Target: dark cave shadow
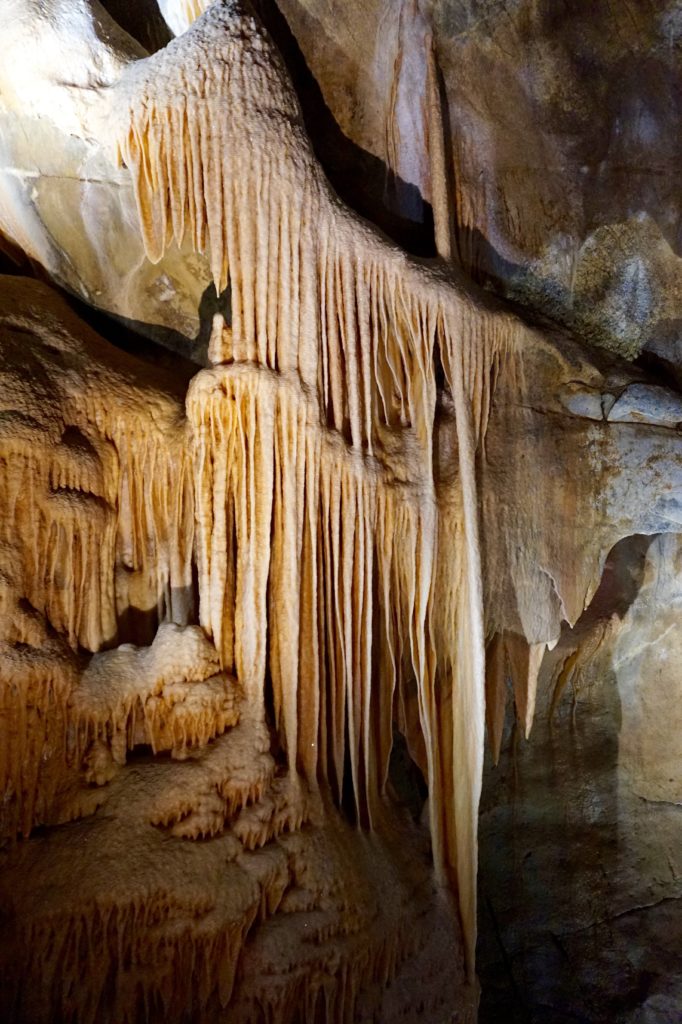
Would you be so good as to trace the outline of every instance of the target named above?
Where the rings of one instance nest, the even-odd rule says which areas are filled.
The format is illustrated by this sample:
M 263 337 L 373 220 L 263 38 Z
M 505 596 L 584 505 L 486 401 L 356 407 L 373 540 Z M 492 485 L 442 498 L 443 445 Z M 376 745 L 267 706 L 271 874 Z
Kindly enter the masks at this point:
M 197 625 L 199 604 L 198 585 L 195 566 L 193 569 L 193 581 L 191 586 L 171 588 L 170 606 L 161 596 L 157 606 L 147 609 L 129 605 L 117 616 L 117 633 L 102 644 L 102 649 L 112 649 L 122 644 L 133 644 L 137 646 L 151 646 L 160 625 L 164 622 L 172 622 L 180 618 L 189 625 Z M 182 616 L 176 613 L 182 608 Z
M 523 265 L 509 260 L 501 254 L 478 228 L 471 228 L 459 222 L 459 218 L 455 217 L 454 223 L 456 252 L 462 268 L 475 284 L 482 288 L 488 288 L 505 300 L 507 304 L 515 306 L 524 313 L 524 320 L 534 311 L 506 296 L 510 283 L 527 269 Z
M 535 726 L 529 743 L 514 728 L 496 770 L 488 766 L 484 776 L 480 833 L 478 973 L 482 988 L 479 1024 L 557 1024 L 572 1021 L 594 1024 L 612 1024 L 619 1006 L 630 997 L 627 992 L 602 992 L 606 1006 L 595 1008 L 583 981 L 590 964 L 566 952 L 571 933 L 584 927 L 590 912 L 582 893 L 601 892 L 601 906 L 607 907 L 615 897 L 619 848 L 619 790 L 618 769 L 620 702 L 615 674 L 609 670 L 599 679 L 600 706 L 609 712 L 597 715 L 581 714 L 572 722 L 569 706 L 558 729 Z M 593 809 L 589 819 L 583 814 L 587 804 Z
M 118 630 L 116 635 L 107 642 L 106 647 L 110 649 L 123 644 L 132 644 L 146 647 L 151 645 L 158 629 L 160 618 L 156 608 L 150 609 L 140 608 L 130 605 L 118 616 Z
M 335 192 L 345 204 L 413 256 L 429 259 L 437 257 L 432 206 L 425 200 L 417 186 L 406 182 L 394 173 L 382 160 L 360 147 L 343 133 L 326 103 L 321 88 L 310 69 L 299 44 L 275 0 L 254 0 L 254 7 L 280 53 L 301 106 L 305 128 L 316 156 Z M 451 226 L 454 260 L 475 284 L 489 289 L 504 298 L 507 280 L 523 271 L 523 266 L 505 259 L 481 231 L 460 224 L 456 210 L 451 210 Z M 451 198 L 456 195 L 455 168 L 450 154 L 454 153 L 449 103 L 442 74 L 439 68 L 439 91 L 442 104 L 445 152 L 450 155 L 446 169 L 448 190 Z M 397 210 L 410 210 L 418 216 L 414 219 L 400 214 Z
M 428 786 L 422 772 L 410 753 L 406 739 L 394 723 L 393 728 L 393 740 L 389 758 L 388 779 L 391 795 L 398 805 L 407 809 L 411 817 L 415 822 L 419 822 L 428 796 Z
M 652 336 L 646 343 L 643 351 L 634 361 L 635 365 L 643 369 L 653 381 L 682 393 L 682 371 L 680 367 L 682 352 L 682 318 L 671 318 L 657 322 L 652 330 Z
M 173 37 L 164 20 L 155 0 L 100 0 L 103 6 L 117 24 L 146 49 L 149 53 L 153 53 L 167 45 Z
M 575 632 L 581 627 L 590 626 L 600 620 L 609 619 L 614 613 L 622 620 L 636 598 L 643 582 L 647 554 L 651 545 L 659 535 L 633 534 L 618 541 L 610 551 L 605 562 L 600 583 L 590 603 L 583 613 L 574 627 Z
M 442 114 L 444 150 L 447 156 L 445 169 L 446 185 L 449 199 L 450 235 L 453 257 L 467 276 L 480 287 L 488 287 L 501 296 L 505 293 L 505 281 L 521 271 L 523 267 L 504 258 L 478 228 L 472 228 L 462 223 L 459 212 L 454 205 L 458 194 L 454 156 L 455 151 L 450 112 L 450 103 L 442 70 L 436 61 L 437 85 Z
M 208 366 L 208 349 L 215 313 L 221 313 L 227 325 L 231 325 L 231 291 L 229 285 L 219 296 L 212 281 L 203 291 L 198 309 L 199 329 L 194 337 L 187 336 L 176 330 L 160 325 L 118 316 L 89 305 L 70 292 L 49 281 L 50 285 L 58 290 L 72 310 L 99 335 L 115 347 L 124 351 L 149 365 L 168 371 L 171 375 L 175 388 L 183 394 L 192 378 L 202 369 Z
M 482 987 L 479 1024 L 561 1024 L 572 1021 L 594 1024 L 610 1024 L 641 1004 L 642 971 L 635 971 L 616 985 L 608 955 L 600 949 L 599 924 L 584 926 L 594 908 L 582 893 L 600 893 L 595 902 L 607 917 L 609 906 L 616 901 L 625 877 L 619 873 L 620 827 L 619 739 L 621 724 L 621 701 L 615 671 L 605 666 L 584 705 L 566 698 L 558 705 L 554 725 L 544 713 L 536 722 L 529 743 L 522 740 L 515 726 L 507 731 L 498 768 L 493 768 L 487 751 L 480 819 L 479 930 L 478 963 Z M 567 654 L 594 629 L 615 615 L 622 620 L 643 585 L 648 549 L 657 537 L 634 534 L 616 543 L 608 554 L 599 587 L 572 631 L 565 627 L 561 642 Z M 592 987 L 591 971 L 601 962 L 605 979 Z M 572 947 L 573 935 L 580 934 L 580 942 Z
M 200 329 L 192 344 L 193 348 L 193 358 L 204 366 L 208 365 L 208 348 L 212 330 L 214 315 L 219 314 L 225 319 L 225 324 L 231 326 L 232 320 L 231 293 L 231 287 L 229 283 L 224 291 L 219 296 L 213 282 L 207 286 L 202 295 L 199 308 Z
M 183 395 L 189 382 L 203 366 L 192 358 L 193 340 L 172 329 L 148 324 L 127 318 L 119 317 L 90 305 L 48 278 L 49 285 L 55 289 L 78 317 L 82 320 L 98 335 L 114 347 L 127 353 L 143 363 L 165 372 L 173 391 Z M 149 337 L 150 326 L 158 336 L 158 341 Z M 160 339 L 167 338 L 167 344 Z

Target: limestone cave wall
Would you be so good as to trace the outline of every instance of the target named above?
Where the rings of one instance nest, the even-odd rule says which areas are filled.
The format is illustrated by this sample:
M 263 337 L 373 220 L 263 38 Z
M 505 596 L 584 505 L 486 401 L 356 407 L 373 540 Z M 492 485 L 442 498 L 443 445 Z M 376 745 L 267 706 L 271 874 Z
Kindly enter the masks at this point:
M 579 3 L 562 0 L 141 0 L 0 0 L 0 1017 L 11 1022 L 244 1022 L 280 1024 L 677 1021 L 682 1010 L 680 677 L 678 667 L 682 502 L 679 130 L 682 14 L 673 0 Z

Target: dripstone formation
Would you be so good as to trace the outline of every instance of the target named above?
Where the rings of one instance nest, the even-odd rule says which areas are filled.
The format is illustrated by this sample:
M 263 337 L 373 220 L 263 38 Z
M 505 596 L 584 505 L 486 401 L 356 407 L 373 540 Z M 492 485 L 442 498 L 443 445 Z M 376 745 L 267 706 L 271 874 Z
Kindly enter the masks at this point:
M 447 64 L 438 48 L 446 4 L 384 12 L 399 41 L 393 111 L 407 141 L 394 134 L 393 156 L 422 189 L 421 216 L 429 199 L 434 252 L 417 257 L 369 222 L 331 185 L 307 101 L 291 84 L 303 65 L 281 23 L 289 8 L 231 0 L 101 5 L 93 0 L 0 0 L 0 243 L 5 254 L 0 295 L 0 1016 L 18 1022 L 448 1022 L 477 1019 L 478 829 L 487 740 L 483 858 L 501 865 L 519 840 L 500 819 L 510 761 L 540 711 L 540 743 L 589 678 L 619 676 L 624 710 L 619 763 L 643 800 L 682 801 L 676 741 L 670 746 L 651 667 L 631 666 L 655 618 L 659 592 L 675 605 L 675 534 L 681 530 L 682 399 L 666 376 L 612 337 L 604 314 L 592 332 L 569 334 L 586 320 L 543 300 L 533 269 L 496 284 L 462 242 L 479 215 L 463 217 L 465 178 L 455 173 Z M 484 990 L 499 955 L 516 991 L 503 923 L 494 928 L 503 952 L 489 955 L 487 918 L 482 938 Z M 634 580 L 632 539 L 653 538 L 645 586 Z M 382 66 L 356 81 L 358 104 Z M 486 913 L 497 899 L 485 867 Z M 509 914 L 511 933 L 525 927 L 520 909 Z M 533 312 L 507 303 L 525 296 Z

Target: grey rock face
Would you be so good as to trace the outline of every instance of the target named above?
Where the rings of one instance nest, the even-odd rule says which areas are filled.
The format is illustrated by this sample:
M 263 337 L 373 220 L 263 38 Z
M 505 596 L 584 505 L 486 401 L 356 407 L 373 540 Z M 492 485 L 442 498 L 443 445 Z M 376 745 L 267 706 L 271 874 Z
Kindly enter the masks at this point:
M 648 423 L 652 425 L 675 429 L 682 421 L 682 397 L 666 388 L 645 384 L 635 383 L 626 388 L 613 405 L 607 417 L 610 422 L 626 423 L 631 422 Z

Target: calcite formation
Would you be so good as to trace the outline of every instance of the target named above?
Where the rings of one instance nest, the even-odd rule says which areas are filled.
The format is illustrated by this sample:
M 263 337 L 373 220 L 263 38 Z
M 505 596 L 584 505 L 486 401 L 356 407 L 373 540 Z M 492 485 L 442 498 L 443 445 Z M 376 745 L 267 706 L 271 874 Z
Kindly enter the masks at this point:
M 44 174 L 6 165 L 0 178 L 0 228 L 10 247 L 87 301 L 135 323 L 195 358 L 192 379 L 120 350 L 97 335 L 53 288 L 25 277 L 3 277 L 0 292 L 0 744 L 3 934 L 0 950 L 0 1007 L 16 1021 L 472 1021 L 476 1015 L 477 830 L 486 720 L 494 759 L 501 754 L 509 677 L 518 721 L 527 737 L 532 727 L 542 659 L 591 602 L 611 547 L 626 536 L 681 530 L 679 397 L 641 370 L 516 313 L 482 292 L 456 266 L 441 75 L 433 39 L 424 31 L 426 142 L 438 260 L 411 257 L 343 203 L 331 187 L 312 147 L 285 65 L 254 11 L 242 0 L 159 3 L 174 40 L 148 57 L 97 3 L 23 2 L 0 14 L 6 63 L 0 78 L 0 117 L 4 157 L 40 160 L 36 147 L 48 139 L 60 181 L 58 202 Z M 614 625 L 602 621 L 556 670 L 555 706 Z M 18 50 L 33 29 L 48 60 L 23 66 Z M 64 40 L 76 60 L 69 84 L 54 61 L 55 40 Z M 426 806 L 406 807 L 409 773 L 429 790 Z M 92 210 L 106 211 L 114 230 L 92 235 Z M 407 769 L 395 769 L 400 741 L 409 753 Z M 28 144 L 21 117 L 41 128 Z M 200 307 L 213 288 L 211 315 Z

